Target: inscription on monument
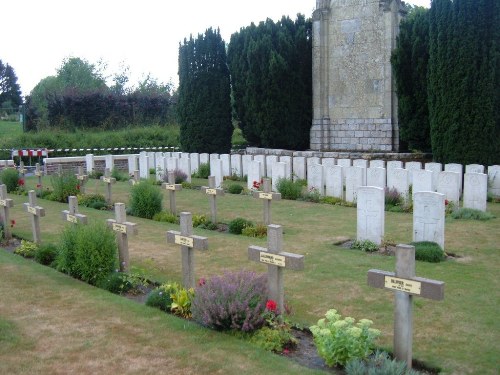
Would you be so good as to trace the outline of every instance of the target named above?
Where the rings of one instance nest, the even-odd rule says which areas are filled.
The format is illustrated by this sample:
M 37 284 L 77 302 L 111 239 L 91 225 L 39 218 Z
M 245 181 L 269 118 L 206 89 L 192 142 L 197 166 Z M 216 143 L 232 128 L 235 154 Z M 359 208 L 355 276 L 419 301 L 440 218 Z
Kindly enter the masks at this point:
M 175 244 L 187 246 L 192 248 L 194 245 L 193 238 L 180 235 L 175 235 Z
M 285 257 L 283 256 L 273 254 L 265 252 L 261 252 L 260 255 L 260 262 L 263 263 L 274 265 L 280 267 L 285 267 Z
M 385 288 L 401 291 L 417 295 L 420 295 L 421 291 L 421 283 L 416 281 L 388 276 L 385 276 Z

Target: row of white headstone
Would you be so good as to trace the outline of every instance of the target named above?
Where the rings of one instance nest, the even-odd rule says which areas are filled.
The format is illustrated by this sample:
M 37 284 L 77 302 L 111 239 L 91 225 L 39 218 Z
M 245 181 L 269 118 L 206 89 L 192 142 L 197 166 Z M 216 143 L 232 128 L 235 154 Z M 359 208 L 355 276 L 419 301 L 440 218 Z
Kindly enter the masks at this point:
M 438 243 L 444 251 L 445 227 L 445 195 L 440 193 L 428 191 L 416 192 L 414 196 L 413 213 L 413 241 L 417 242 L 422 241 L 429 241 Z M 379 245 L 383 242 L 385 226 L 385 196 L 384 191 L 381 187 L 367 186 L 358 188 L 357 215 L 357 240 L 369 240 Z

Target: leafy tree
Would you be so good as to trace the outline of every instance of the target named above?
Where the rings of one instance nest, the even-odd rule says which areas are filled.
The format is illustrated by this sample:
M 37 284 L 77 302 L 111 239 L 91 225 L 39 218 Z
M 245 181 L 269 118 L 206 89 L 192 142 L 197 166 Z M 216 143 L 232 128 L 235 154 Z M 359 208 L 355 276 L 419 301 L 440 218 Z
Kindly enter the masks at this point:
M 191 36 L 179 48 L 179 62 L 178 117 L 180 125 L 180 139 L 182 151 L 189 152 L 225 153 L 230 152 L 233 127 L 231 120 L 230 89 L 230 79 L 224 42 L 221 37 L 219 30 L 215 31 L 210 28 L 195 39 Z
M 295 149 L 305 149 L 309 147 L 309 134 L 312 116 L 312 44 L 311 33 L 312 23 L 302 15 L 298 15 L 295 21 L 285 17 L 276 23 L 268 19 L 257 26 L 253 24 L 232 35 L 228 50 L 228 58 L 232 81 L 233 97 L 233 108 L 240 127 L 246 139 L 251 145 L 269 147 Z
M 396 89 L 398 97 L 398 112 L 400 135 L 400 139 L 408 148 L 423 151 L 431 151 L 430 129 L 427 100 L 427 74 L 429 55 L 429 32 L 428 9 L 421 7 L 411 7 L 407 17 L 401 22 L 399 35 L 397 39 L 397 46 L 393 52 L 391 60 L 396 80 Z
M 89 91 L 97 89 L 107 89 L 106 80 L 103 73 L 104 68 L 104 63 L 100 62 L 93 64 L 84 59 L 76 57 L 69 57 L 71 58 L 64 59 L 57 71 L 57 78 L 62 89 L 75 89 L 81 92 L 84 91 Z
M 8 64 L 4 64 L 0 59 L 0 106 L 4 108 L 8 106 L 11 108 L 16 108 L 23 103 L 19 84 L 17 82 L 17 77 L 13 68 Z

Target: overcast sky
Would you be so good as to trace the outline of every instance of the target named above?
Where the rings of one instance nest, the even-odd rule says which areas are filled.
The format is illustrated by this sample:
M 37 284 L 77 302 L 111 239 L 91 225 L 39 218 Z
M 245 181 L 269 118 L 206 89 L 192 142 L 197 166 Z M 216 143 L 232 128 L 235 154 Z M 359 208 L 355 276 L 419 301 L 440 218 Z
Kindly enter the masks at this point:
M 250 1 L 226 0 L 195 0 L 185 1 L 163 0 L 11 0 L 2 2 L 0 24 L 0 59 L 14 68 L 24 96 L 42 79 L 55 74 L 63 59 L 71 56 L 83 58 L 94 64 L 101 59 L 108 64 L 108 75 L 120 71 L 120 65 L 130 66 L 130 81 L 134 84 L 149 73 L 162 82 L 172 82 L 177 85 L 177 66 L 179 42 L 193 34 L 203 33 L 209 27 L 220 28 L 223 39 L 228 43 L 231 34 L 248 25 L 270 18 L 277 22 L 284 14 L 294 19 L 298 12 L 310 17 L 316 4 L 316 0 L 254 0 Z M 429 7 L 430 0 L 409 0 L 408 3 Z

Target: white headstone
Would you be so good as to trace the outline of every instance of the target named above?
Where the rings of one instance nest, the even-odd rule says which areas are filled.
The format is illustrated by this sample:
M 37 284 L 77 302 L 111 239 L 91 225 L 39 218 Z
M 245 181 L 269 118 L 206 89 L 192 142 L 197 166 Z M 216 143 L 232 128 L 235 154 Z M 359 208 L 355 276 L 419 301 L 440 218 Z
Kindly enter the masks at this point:
M 317 157 L 310 157 L 306 158 L 306 171 L 307 179 L 309 180 L 310 169 L 311 169 L 313 165 L 320 164 L 321 164 L 321 158 Z
M 440 163 L 436 163 L 433 162 L 429 163 L 425 163 L 425 170 L 428 170 L 432 172 L 432 190 L 430 191 L 436 191 L 438 182 L 439 174 L 442 170 L 442 164 Z
M 279 161 L 285 163 L 286 165 L 285 178 L 291 180 L 292 178 L 292 157 L 290 156 L 280 156 Z
M 227 154 L 220 154 L 219 158 L 221 159 L 222 163 L 222 172 L 223 176 L 230 176 L 232 175 L 231 164 L 231 155 Z
M 403 164 L 402 161 L 390 160 L 392 161 L 387 161 L 386 166 L 386 168 L 387 170 L 397 168 L 403 168 Z
M 386 170 L 385 168 L 375 167 L 371 167 L 366 170 L 367 180 L 366 185 L 369 186 L 379 187 L 380 188 L 385 189 L 386 185 Z
M 148 160 L 148 168 L 151 169 L 155 168 L 155 152 L 147 152 Z
M 209 154 L 207 153 L 201 153 L 199 156 L 200 164 L 209 164 Z
M 325 167 L 325 195 L 338 198 L 343 199 L 343 172 L 344 168 L 338 165 L 329 166 Z
M 164 174 L 165 173 L 172 172 L 179 168 L 179 158 L 171 157 L 169 158 L 165 158 L 165 162 L 166 166 Z
M 460 173 L 447 171 L 442 171 L 439 175 L 438 181 L 437 192 L 443 194 L 444 194 L 446 200 L 452 202 L 458 209 L 460 193 L 459 188 L 459 183 L 461 175 Z
M 415 170 L 421 170 L 422 168 L 421 162 L 406 162 L 405 165 L 405 169 L 409 171 L 409 184 L 412 185 L 413 183 L 413 176 L 412 171 Z
M 155 166 L 156 174 L 156 180 L 161 182 L 166 174 L 165 171 L 165 157 L 157 157 L 155 158 L 156 168 Z
M 243 177 L 242 160 L 242 156 L 239 154 L 232 154 L 230 158 L 231 171 L 231 175 L 235 175 L 240 178 Z
M 384 188 L 369 186 L 358 187 L 357 194 L 357 241 L 369 240 L 379 245 L 381 244 L 384 234 L 384 220 L 385 198 Z
M 85 158 L 86 164 L 86 172 L 89 174 L 93 172 L 94 170 L 94 155 L 92 154 L 86 154 Z
M 385 161 L 383 160 L 371 160 L 369 166 L 371 168 L 385 168 Z
M 352 160 L 350 159 L 337 159 L 337 165 L 338 165 L 344 168 L 343 179 L 343 183 L 345 187 L 346 181 L 346 168 L 352 166 Z
M 475 173 L 484 174 L 485 168 L 483 165 L 475 164 L 470 164 L 465 166 L 465 173 Z
M 390 189 L 396 189 L 403 199 L 408 200 L 409 186 L 408 170 L 400 168 L 392 168 L 387 170 L 387 187 Z
M 215 159 L 220 159 L 220 155 L 217 153 L 211 153 L 209 156 L 209 160 L 211 161 Z
M 191 162 L 190 158 L 186 157 L 180 157 L 182 158 L 176 160 L 178 160 L 178 169 L 185 173 L 187 177 L 186 180 L 190 184 L 192 180 L 191 175 Z
M 200 155 L 197 153 L 190 153 L 190 155 L 189 157 L 191 161 L 191 169 L 192 173 L 196 173 L 198 171 L 200 162 Z
M 322 158 L 321 163 L 325 168 L 328 167 L 336 165 L 336 159 L 334 158 Z
M 481 173 L 468 173 L 466 172 L 464 176 L 464 186 L 463 203 L 463 207 L 468 208 L 476 209 L 485 212 L 487 205 L 487 193 L 488 175 Z
M 293 180 L 302 179 L 302 180 L 306 179 L 306 172 L 305 157 L 293 157 Z
M 279 179 L 283 179 L 287 178 L 286 175 L 286 167 L 287 167 L 286 163 L 280 162 L 275 162 L 272 166 L 272 191 L 277 191 L 276 185 Z
M 415 192 L 428 191 L 432 191 L 432 180 L 433 172 L 431 171 L 420 169 L 415 169 L 410 171 L 413 177 L 412 193 L 412 197 L 414 200 Z
M 243 155 L 242 158 L 242 170 L 243 176 L 248 176 L 249 172 L 248 173 L 250 163 L 253 159 L 253 155 Z
M 141 153 L 139 157 L 139 170 L 140 178 L 147 179 L 149 178 L 149 162 L 148 160 L 149 158 L 146 153 Z
M 181 159 L 184 158 L 190 158 L 190 153 L 182 152 L 180 157 Z
M 138 170 L 138 156 L 136 155 L 128 155 L 128 171 L 129 175 L 133 175 L 134 173 L 134 171 Z
M 254 182 L 260 183 L 261 179 L 262 179 L 261 168 L 261 161 L 251 160 L 248 164 L 248 170 L 247 185 L 248 189 L 252 189 Z
M 345 176 L 346 196 L 345 200 L 348 202 L 355 202 L 357 198 L 357 192 L 358 188 L 365 185 L 364 177 L 366 169 L 361 167 L 357 167 L 351 166 L 353 167 L 345 167 Z
M 324 167 L 320 164 L 311 164 L 308 169 L 308 173 L 307 180 L 308 184 L 307 187 L 310 192 L 314 190 L 318 191 L 320 195 L 324 196 L 324 187 L 325 183 L 324 172 Z
M 272 168 L 274 164 L 274 163 L 278 162 L 279 158 L 275 155 L 267 155 L 266 158 L 266 177 L 272 178 Z
M 364 181 L 366 181 L 366 170 L 368 167 L 368 161 L 364 159 L 357 159 L 353 160 L 353 166 L 358 167 L 364 168 L 363 175 Z
M 175 158 L 180 159 L 182 155 L 182 153 L 181 152 L 171 152 L 171 155 L 169 155 L 173 158 Z
M 253 161 L 259 161 L 260 163 L 260 169 L 261 167 L 260 173 L 261 177 L 265 177 L 267 175 L 266 172 L 266 155 L 254 155 Z
M 223 179 L 222 164 L 222 160 L 213 158 L 215 159 L 210 159 L 210 174 L 215 177 L 215 182 L 216 188 L 218 188 L 222 186 Z
M 459 178 L 458 182 L 459 188 L 459 195 L 463 194 L 462 193 L 463 179 L 463 165 L 454 163 L 448 163 L 450 164 L 445 164 L 444 169 L 444 171 L 451 172 L 455 172 L 459 174 Z
M 444 238 L 445 216 L 445 197 L 443 194 L 432 192 L 417 192 L 414 197 L 413 210 L 413 242 L 429 241 L 438 243 L 444 251 Z
M 114 160 L 113 155 L 105 155 L 105 168 L 110 170 L 111 172 L 114 168 Z
M 492 166 L 488 166 L 488 191 L 492 196 L 496 197 L 500 197 L 500 165 L 496 165 Z

